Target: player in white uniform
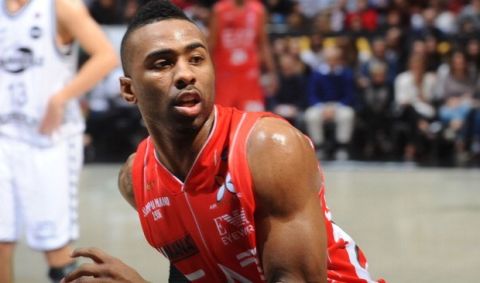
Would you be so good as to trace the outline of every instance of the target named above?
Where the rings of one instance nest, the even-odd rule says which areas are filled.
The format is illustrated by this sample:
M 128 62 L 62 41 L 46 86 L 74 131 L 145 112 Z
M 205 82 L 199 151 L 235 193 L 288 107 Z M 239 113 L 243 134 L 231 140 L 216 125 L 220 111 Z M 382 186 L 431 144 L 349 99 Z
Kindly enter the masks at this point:
M 115 51 L 99 27 L 90 16 L 82 0 L 0 0 L 1 5 L 0 12 L 0 283 L 13 282 L 13 253 L 15 244 L 24 231 L 28 245 L 34 249 L 44 252 L 50 269 L 49 276 L 53 282 L 58 282 L 72 265 L 70 242 L 78 237 L 76 187 L 83 157 L 82 133 L 84 129 L 84 122 L 77 98 L 90 89 L 116 66 L 118 59 Z M 87 62 L 77 71 L 76 40 L 90 56 Z

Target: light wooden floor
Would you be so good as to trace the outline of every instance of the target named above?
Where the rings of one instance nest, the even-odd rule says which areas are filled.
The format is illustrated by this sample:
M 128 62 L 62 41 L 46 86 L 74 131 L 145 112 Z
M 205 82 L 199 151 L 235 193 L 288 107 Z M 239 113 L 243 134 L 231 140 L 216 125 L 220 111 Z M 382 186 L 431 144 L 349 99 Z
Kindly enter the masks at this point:
M 327 182 L 327 199 L 336 222 L 353 237 L 365 252 L 370 264 L 370 271 L 375 278 L 383 277 L 389 282 L 433 282 L 437 283 L 466 282 L 479 282 L 480 274 L 480 190 L 480 169 L 423 169 L 398 164 L 333 163 L 324 165 Z M 80 193 L 81 238 L 75 246 L 98 246 L 119 257 L 139 270 L 145 277 L 153 282 L 166 282 L 168 266 L 162 256 L 149 247 L 143 237 L 136 214 L 123 200 L 116 189 L 116 175 L 120 165 L 87 165 L 83 172 Z M 29 249 L 22 243 L 18 246 L 16 258 L 16 283 L 48 283 L 46 276 L 46 266 L 42 255 Z

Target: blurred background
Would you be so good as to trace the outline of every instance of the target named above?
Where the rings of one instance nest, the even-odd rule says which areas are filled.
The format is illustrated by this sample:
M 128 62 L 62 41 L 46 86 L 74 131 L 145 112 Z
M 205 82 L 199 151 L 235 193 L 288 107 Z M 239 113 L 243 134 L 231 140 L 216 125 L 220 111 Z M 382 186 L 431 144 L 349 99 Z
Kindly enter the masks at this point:
M 259 0 L 267 11 L 266 28 L 274 59 L 279 87 L 273 92 L 265 88 L 265 108 L 284 117 L 304 133 L 311 135 L 315 127 L 322 127 L 321 138 L 314 140 L 318 156 L 326 173 L 327 183 L 327 198 L 337 223 L 350 233 L 367 255 L 374 278 L 384 277 L 388 282 L 477 282 L 480 277 L 480 248 L 476 244 L 480 234 L 477 224 L 480 216 L 480 6 L 480 0 L 410 0 Z M 85 168 L 81 179 L 80 200 L 81 237 L 76 246 L 99 246 L 136 267 L 154 282 L 166 282 L 168 266 L 162 256 L 146 245 L 135 213 L 121 198 L 116 189 L 116 175 L 121 164 L 147 134 L 137 109 L 123 102 L 119 95 L 118 77 L 123 74 L 119 67 L 82 100 L 87 126 L 85 137 Z M 129 21 L 143 0 L 85 0 L 91 13 L 117 48 Z M 340 140 L 336 133 L 343 121 L 326 119 L 316 124 L 309 111 L 329 95 L 352 111 L 353 115 L 346 123 L 352 129 Z M 18 282 L 46 282 L 45 267 L 40 254 L 33 254 L 21 245 L 16 264 Z M 215 0 L 173 0 L 207 33 Z M 269 77 L 260 75 L 259 80 L 266 81 Z M 80 63 L 86 58 L 81 54 Z
M 267 13 L 266 27 L 273 55 L 279 86 L 273 93 L 265 88 L 265 108 L 285 117 L 298 128 L 311 136 L 316 144 L 319 158 L 326 161 L 341 160 L 410 162 L 420 166 L 474 167 L 480 166 L 480 84 L 478 79 L 480 71 L 480 0 L 442 0 L 420 1 L 394 0 L 262 0 Z M 120 67 L 85 97 L 83 104 L 87 121 L 86 162 L 122 162 L 146 133 L 136 109 L 125 104 L 119 96 L 118 77 L 122 73 Z M 142 1 L 134 0 L 87 0 L 87 4 L 93 17 L 101 24 L 114 44 L 118 47 L 126 25 Z M 174 0 L 208 35 L 214 0 Z M 306 113 L 319 102 L 339 102 L 354 114 L 347 121 L 327 120 L 319 122 Z M 342 139 L 335 134 L 336 129 L 350 128 Z M 322 136 L 316 139 L 315 128 L 322 127 Z M 269 77 L 259 75 L 259 80 L 265 82 Z

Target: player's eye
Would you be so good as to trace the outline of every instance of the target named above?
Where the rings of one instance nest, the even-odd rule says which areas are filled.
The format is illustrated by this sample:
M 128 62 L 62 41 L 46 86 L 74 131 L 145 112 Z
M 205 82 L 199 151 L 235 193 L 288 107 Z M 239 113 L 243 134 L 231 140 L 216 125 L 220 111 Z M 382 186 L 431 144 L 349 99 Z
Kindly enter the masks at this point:
M 165 60 L 161 59 L 163 60 L 158 60 L 154 62 L 153 67 L 156 69 L 164 69 L 170 67 L 172 64 L 173 63 L 169 60 Z
M 190 62 L 193 64 L 199 64 L 204 61 L 204 57 L 199 55 L 195 55 L 191 57 Z

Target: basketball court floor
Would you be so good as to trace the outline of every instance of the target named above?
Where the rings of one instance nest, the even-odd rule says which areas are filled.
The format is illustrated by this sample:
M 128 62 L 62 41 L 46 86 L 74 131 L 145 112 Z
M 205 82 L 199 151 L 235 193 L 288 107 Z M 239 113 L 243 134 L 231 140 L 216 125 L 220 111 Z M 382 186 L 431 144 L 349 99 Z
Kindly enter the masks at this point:
M 353 237 L 366 254 L 370 265 L 370 270 L 374 278 L 384 277 L 388 282 L 433 282 L 437 283 L 466 282 L 479 282 L 480 272 L 480 169 L 427 169 L 403 164 L 327 163 L 323 165 L 327 181 L 327 200 L 336 222 Z M 86 165 L 82 175 L 80 193 L 80 211 L 81 237 L 75 246 L 98 246 L 133 266 L 151 282 L 167 282 L 168 265 L 161 255 L 148 246 L 143 236 L 136 213 L 122 198 L 115 187 L 119 165 Z M 16 283 L 48 283 L 46 276 L 46 266 L 41 254 L 31 251 L 22 241 L 16 250 Z

